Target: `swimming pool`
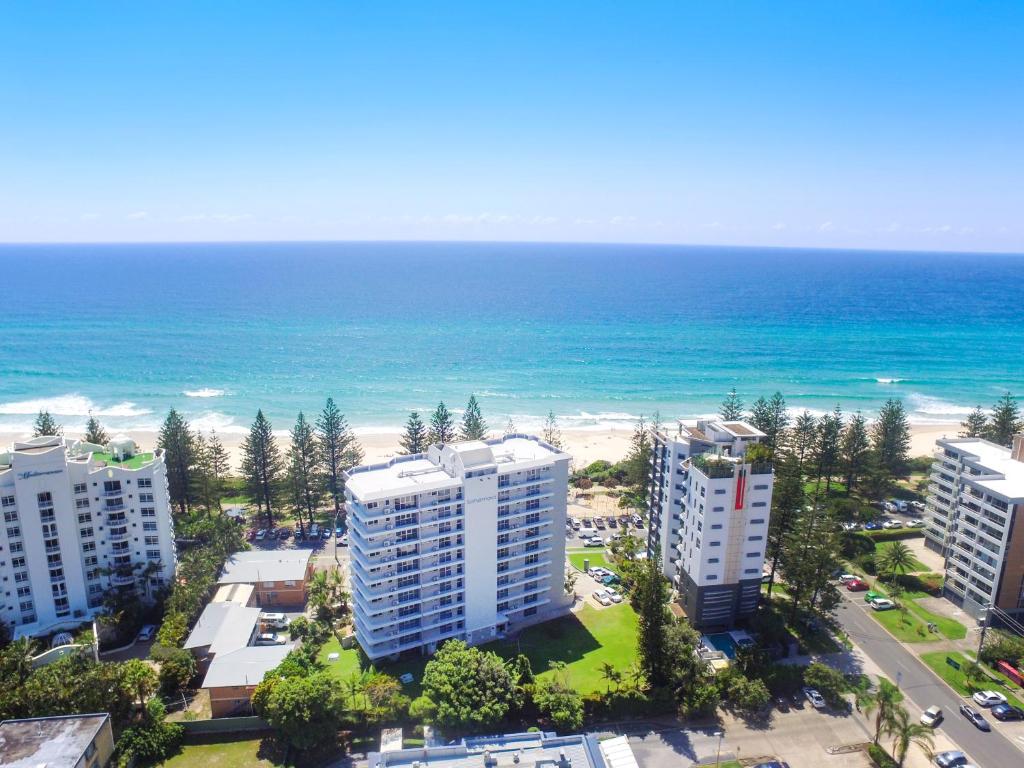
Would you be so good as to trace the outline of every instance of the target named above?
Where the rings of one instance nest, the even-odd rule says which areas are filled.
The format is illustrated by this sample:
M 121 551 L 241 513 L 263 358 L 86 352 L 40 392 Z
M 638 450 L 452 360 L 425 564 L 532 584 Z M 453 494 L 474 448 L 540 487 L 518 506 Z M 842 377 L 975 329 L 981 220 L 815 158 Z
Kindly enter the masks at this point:
M 725 654 L 728 659 L 735 659 L 737 645 L 731 634 L 726 632 L 703 636 L 705 642 L 717 650 Z

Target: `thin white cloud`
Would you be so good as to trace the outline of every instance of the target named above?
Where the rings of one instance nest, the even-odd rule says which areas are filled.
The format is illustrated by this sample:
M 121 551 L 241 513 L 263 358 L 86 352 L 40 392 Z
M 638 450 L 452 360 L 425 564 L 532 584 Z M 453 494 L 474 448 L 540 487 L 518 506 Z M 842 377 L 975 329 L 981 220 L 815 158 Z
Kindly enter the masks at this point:
M 781 231 L 785 230 L 787 225 L 783 222 L 778 222 L 772 225 L 771 229 L 775 231 Z
M 137 211 L 131 213 L 126 216 L 127 220 L 132 221 L 139 221 L 144 220 L 149 218 L 149 213 L 146 211 Z
M 195 214 L 178 217 L 177 221 L 183 223 L 202 222 L 225 223 L 234 223 L 249 220 L 253 218 L 251 214 Z
M 826 221 L 821 224 L 818 228 L 819 232 L 831 232 L 834 228 L 834 224 L 830 221 Z

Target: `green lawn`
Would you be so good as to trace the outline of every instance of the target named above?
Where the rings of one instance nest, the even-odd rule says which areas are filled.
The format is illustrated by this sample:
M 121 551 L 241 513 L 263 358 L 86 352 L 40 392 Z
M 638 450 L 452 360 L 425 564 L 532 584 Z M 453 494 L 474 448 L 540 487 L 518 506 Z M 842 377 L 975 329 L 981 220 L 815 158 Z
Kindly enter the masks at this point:
M 227 741 L 183 746 L 181 752 L 162 764 L 166 768 L 192 768 L 197 765 L 206 768 L 279 768 L 280 764 L 259 756 L 261 741 L 260 737 L 238 741 Z
M 965 626 L 954 619 L 929 611 L 914 601 L 927 595 L 922 592 L 907 592 L 900 598 L 908 610 L 905 623 L 899 610 L 879 611 L 871 611 L 878 621 L 903 642 L 912 643 L 929 642 L 944 638 L 956 640 L 965 638 L 967 631 Z M 888 596 L 888 592 L 883 584 L 877 580 L 871 589 Z M 926 631 L 928 622 L 935 624 L 939 630 L 938 634 Z M 923 636 L 918 627 L 924 631 Z
M 905 614 L 896 609 L 881 611 L 869 610 L 876 620 L 900 641 L 908 643 L 919 643 L 934 642 L 943 638 L 938 634 L 927 631 L 926 623 L 909 608 L 913 605 L 912 601 L 905 601 L 909 611 Z
M 561 661 L 567 664 L 568 679 L 571 686 L 583 694 L 605 690 L 607 685 L 601 675 L 601 665 L 606 661 L 624 673 L 636 659 L 637 616 L 626 602 L 599 610 L 588 605 L 578 613 L 531 627 L 523 631 L 517 640 L 495 643 L 487 646 L 508 658 L 520 652 L 526 654 L 538 679 L 545 679 L 553 674 L 548 669 L 549 661 Z
M 606 661 L 624 673 L 636 659 L 637 618 L 632 608 L 626 602 L 602 609 L 587 606 L 578 613 L 527 628 L 515 640 L 499 641 L 483 646 L 508 659 L 521 652 L 527 655 L 536 676 L 542 680 L 551 676 L 548 666 L 550 661 L 566 662 L 569 683 L 582 694 L 604 690 L 607 686 L 601 675 L 601 665 Z M 333 639 L 322 648 L 319 658 L 331 675 L 342 681 L 360 670 L 360 656 L 357 650 L 342 650 L 337 640 Z M 423 671 L 428 659 L 420 656 L 411 656 L 396 663 L 383 663 L 377 666 L 379 670 L 396 677 L 408 672 L 413 675 L 414 682 L 403 687 L 405 693 L 414 698 L 420 695 Z M 329 663 L 327 656 L 333 652 L 341 654 L 338 660 Z
M 970 661 L 962 653 L 941 651 L 921 655 L 921 660 L 961 696 L 969 696 L 972 692 L 989 688 L 1000 692 L 1007 696 L 1008 701 L 1012 706 L 1024 707 L 1019 699 L 1009 689 L 1005 688 L 996 680 L 980 680 L 974 687 L 970 687 L 963 670 Z M 957 670 L 947 664 L 947 656 L 960 664 L 961 669 Z
M 885 553 L 893 546 L 894 542 L 890 541 L 885 541 L 877 543 L 875 551 L 876 562 L 884 562 Z M 907 573 L 919 572 L 928 570 L 927 566 L 915 557 L 912 556 Z
M 580 550 L 569 550 L 566 555 L 573 567 L 580 571 L 583 571 L 583 560 L 589 560 L 590 567 L 604 567 L 612 570 L 616 570 L 616 566 L 605 557 L 604 550 L 596 548 Z
M 138 469 L 153 459 L 153 453 L 140 453 L 124 461 L 119 461 L 113 458 L 111 454 L 107 453 L 92 453 L 94 459 L 105 462 L 111 466 L 120 467 L 128 469 Z

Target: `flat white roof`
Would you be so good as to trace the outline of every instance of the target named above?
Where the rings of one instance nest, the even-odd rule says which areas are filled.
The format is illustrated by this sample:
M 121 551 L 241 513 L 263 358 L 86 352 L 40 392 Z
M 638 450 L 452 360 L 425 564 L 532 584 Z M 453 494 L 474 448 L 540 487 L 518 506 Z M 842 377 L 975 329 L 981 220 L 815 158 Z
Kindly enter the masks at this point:
M 232 602 L 212 602 L 205 607 L 192 631 L 184 644 L 184 648 L 189 649 L 209 646 L 211 653 L 218 654 L 234 651 L 247 645 L 258 621 L 261 610 L 259 607 L 248 608 Z
M 226 561 L 221 575 L 218 584 L 245 583 L 253 584 L 269 581 L 300 581 L 304 579 L 312 551 L 308 549 L 286 549 L 282 550 L 259 550 L 236 552 Z
M 942 439 L 936 442 L 940 445 L 964 452 L 974 457 L 973 461 L 993 473 L 1004 475 L 1004 479 L 984 479 L 971 477 L 966 475 L 962 476 L 963 480 L 1005 498 L 1024 500 L 1024 462 L 1012 459 L 1010 449 L 979 438 L 965 438 L 963 439 Z
M 279 665 L 292 649 L 292 644 L 245 647 L 234 651 L 216 655 L 210 665 L 201 687 L 210 688 L 256 685 L 262 681 L 265 674 Z
M 347 474 L 346 487 L 360 500 L 370 500 L 408 494 L 414 494 L 461 486 L 462 479 L 449 473 L 424 454 L 396 457 L 386 462 L 352 468 Z M 514 435 L 483 441 L 471 441 L 450 444 L 444 447 L 458 454 L 465 468 L 496 465 L 498 473 L 541 465 L 569 456 L 536 438 L 526 435 Z

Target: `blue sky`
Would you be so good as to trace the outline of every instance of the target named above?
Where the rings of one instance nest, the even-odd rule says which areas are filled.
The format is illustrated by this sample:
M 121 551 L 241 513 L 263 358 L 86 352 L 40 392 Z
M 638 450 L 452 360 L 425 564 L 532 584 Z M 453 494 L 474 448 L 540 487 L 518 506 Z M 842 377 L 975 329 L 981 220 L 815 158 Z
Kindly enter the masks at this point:
M 1018 2 L 597 2 L 574 3 L 231 2 L 203 3 L 6 3 L 0 11 L 0 241 L 90 241 L 284 239 L 439 239 L 625 241 L 882 248 L 1024 251 L 1024 3 Z

